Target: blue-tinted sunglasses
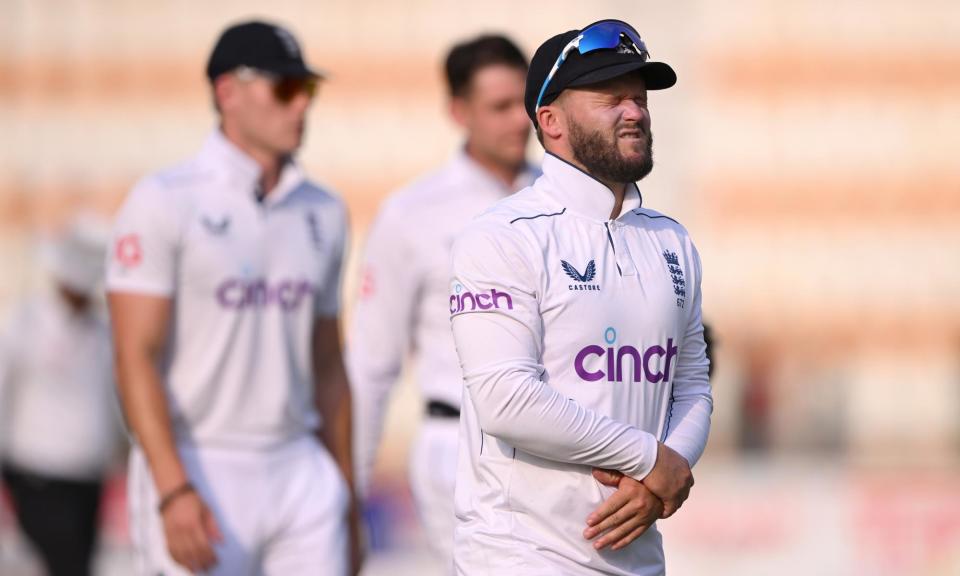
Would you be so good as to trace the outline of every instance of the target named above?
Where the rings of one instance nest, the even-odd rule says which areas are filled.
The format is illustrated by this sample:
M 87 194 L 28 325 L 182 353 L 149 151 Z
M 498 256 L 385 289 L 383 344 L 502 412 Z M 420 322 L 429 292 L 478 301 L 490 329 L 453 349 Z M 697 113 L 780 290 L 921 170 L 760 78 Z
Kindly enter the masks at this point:
M 615 49 L 623 42 L 630 42 L 637 54 L 643 61 L 647 61 L 649 54 L 637 31 L 625 23 L 617 20 L 604 20 L 589 26 L 567 44 L 564 48 L 546 77 L 537 97 L 534 114 L 538 111 L 549 84 L 567 57 L 574 48 L 582 55 L 601 49 Z

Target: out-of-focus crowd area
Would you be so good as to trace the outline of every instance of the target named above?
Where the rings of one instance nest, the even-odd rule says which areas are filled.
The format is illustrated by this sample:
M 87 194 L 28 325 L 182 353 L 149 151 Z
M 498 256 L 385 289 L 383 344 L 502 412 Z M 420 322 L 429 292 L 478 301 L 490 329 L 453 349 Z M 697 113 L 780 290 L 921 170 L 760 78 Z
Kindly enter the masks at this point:
M 300 160 L 314 177 L 338 190 L 350 209 L 352 239 L 343 295 L 347 316 L 357 291 L 357 258 L 372 218 L 386 194 L 442 163 L 458 148 L 459 136 L 447 113 L 440 63 L 451 43 L 487 30 L 506 33 L 530 54 L 545 38 L 611 16 L 636 25 L 655 59 L 670 62 L 680 78 L 675 88 L 650 94 L 657 167 L 641 185 L 645 204 L 676 218 L 688 228 L 703 257 L 703 313 L 713 332 L 714 429 L 689 502 L 676 517 L 661 523 L 670 574 L 895 574 L 960 575 L 960 161 L 960 4 L 948 0 L 664 2 L 611 1 L 477 2 L 406 1 L 142 2 L 130 0 L 4 0 L 0 26 L 0 319 L 14 316 L 24 299 L 51 289 L 41 247 L 80 211 L 109 220 L 136 179 L 195 152 L 215 121 L 203 68 L 215 37 L 228 23 L 254 15 L 286 23 L 299 35 L 309 60 L 330 73 L 313 107 Z M 407 447 L 422 409 L 416 390 L 406 384 L 395 394 L 367 516 L 373 550 L 366 574 L 432 574 L 406 485 Z M 101 574 L 131 573 L 121 448 L 107 481 L 97 566 Z M 0 574 L 39 574 L 29 547 L 17 532 L 10 506 L 0 503 Z M 543 153 L 532 139 L 531 159 Z M 54 418 L 35 429 L 58 426 Z

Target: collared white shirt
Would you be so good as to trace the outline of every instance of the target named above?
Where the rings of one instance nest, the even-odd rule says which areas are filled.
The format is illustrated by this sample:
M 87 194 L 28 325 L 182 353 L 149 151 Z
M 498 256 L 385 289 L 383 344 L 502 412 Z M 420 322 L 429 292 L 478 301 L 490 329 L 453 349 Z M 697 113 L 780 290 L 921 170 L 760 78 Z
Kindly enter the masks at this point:
M 118 407 L 115 398 L 110 340 L 107 325 L 94 311 L 77 314 L 56 293 L 48 292 L 31 298 L 16 307 L 0 333 L 0 458 L 20 469 L 49 477 L 79 480 L 98 480 L 106 473 L 121 437 Z
M 256 193 L 260 172 L 255 162 L 215 130 L 198 155 L 183 164 L 147 177 L 132 190 L 116 221 L 112 253 L 108 259 L 108 291 L 161 295 L 174 299 L 167 360 L 163 370 L 175 432 L 179 441 L 251 449 L 270 447 L 315 430 L 320 422 L 314 406 L 310 342 L 314 317 L 338 315 L 340 274 L 346 235 L 345 209 L 340 199 L 327 190 L 307 180 L 293 161 L 286 164 L 275 189 L 260 202 Z
M 454 239 L 472 219 L 497 201 L 530 184 L 540 172 L 529 165 L 509 187 L 472 159 L 462 148 L 446 165 L 410 185 L 395 192 L 386 200 L 369 232 L 364 251 L 361 287 L 354 309 L 348 338 L 347 361 L 353 393 L 356 429 L 354 443 L 362 487 L 366 485 L 375 459 L 390 391 L 399 378 L 406 357 L 412 360 L 415 379 L 425 401 L 438 400 L 459 408 L 462 388 L 462 377 L 452 338 L 446 304 L 449 282 L 450 252 Z
M 543 175 L 534 185 L 501 202 L 471 224 L 455 244 L 449 310 L 465 383 L 456 502 L 455 560 L 459 574 L 661 574 L 664 569 L 661 539 L 655 526 L 623 550 L 597 552 L 582 535 L 587 516 L 614 491 L 592 479 L 592 467 L 614 469 L 641 480 L 654 467 L 659 439 L 695 464 L 707 441 L 712 403 L 700 310 L 700 259 L 685 229 L 671 218 L 642 207 L 638 189 L 630 185 L 619 217 L 610 219 L 615 200 L 607 186 L 549 153 L 543 162 Z

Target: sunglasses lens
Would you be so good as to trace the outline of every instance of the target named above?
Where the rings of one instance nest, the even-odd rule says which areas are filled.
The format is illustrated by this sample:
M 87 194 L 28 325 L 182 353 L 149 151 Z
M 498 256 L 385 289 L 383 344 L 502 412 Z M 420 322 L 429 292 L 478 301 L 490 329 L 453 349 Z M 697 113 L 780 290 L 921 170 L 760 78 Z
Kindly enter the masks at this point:
M 284 103 L 288 103 L 294 99 L 297 95 L 303 93 L 309 98 L 315 97 L 317 86 L 317 79 L 309 77 L 305 78 L 295 77 L 282 77 L 275 82 L 273 88 L 274 94 L 278 101 Z
M 614 48 L 619 44 L 620 32 L 622 27 L 611 22 L 596 24 L 583 32 L 581 40 L 579 44 L 579 50 L 582 55 L 600 49 L 609 49 Z
M 318 80 L 315 78 L 304 78 L 303 81 L 303 85 L 302 89 L 305 94 L 310 98 L 312 98 L 316 95 L 318 86 Z
M 621 42 L 621 35 L 625 35 L 641 52 L 641 56 L 645 55 L 646 49 L 642 41 L 636 31 L 620 22 L 607 21 L 598 23 L 584 31 L 579 46 L 579 54 L 586 54 L 595 50 L 617 48 Z

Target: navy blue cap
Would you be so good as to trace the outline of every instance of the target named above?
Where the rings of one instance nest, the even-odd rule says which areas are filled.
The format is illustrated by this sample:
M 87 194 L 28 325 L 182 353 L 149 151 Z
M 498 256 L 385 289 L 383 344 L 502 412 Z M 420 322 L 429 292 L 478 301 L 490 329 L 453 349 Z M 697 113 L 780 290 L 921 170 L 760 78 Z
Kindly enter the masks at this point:
M 323 75 L 307 66 L 303 59 L 302 52 L 296 39 L 287 29 L 271 23 L 260 21 L 250 21 L 231 26 L 221 34 L 211 54 L 206 71 L 208 79 L 212 82 L 220 75 L 243 66 L 265 71 L 281 76 L 294 77 L 323 77 Z
M 637 71 L 642 74 L 648 90 L 667 89 L 677 82 L 676 74 L 669 64 L 644 60 L 635 50 L 623 49 L 596 50 L 582 56 L 577 49 L 570 52 L 550 82 L 539 105 L 544 106 L 556 99 L 565 88 L 582 86 L 606 81 L 631 72 Z M 567 44 L 580 34 L 582 30 L 571 30 L 552 37 L 543 43 L 537 50 L 531 61 L 527 76 L 525 94 L 525 107 L 529 117 L 536 123 L 535 116 L 536 101 L 543 83 Z

